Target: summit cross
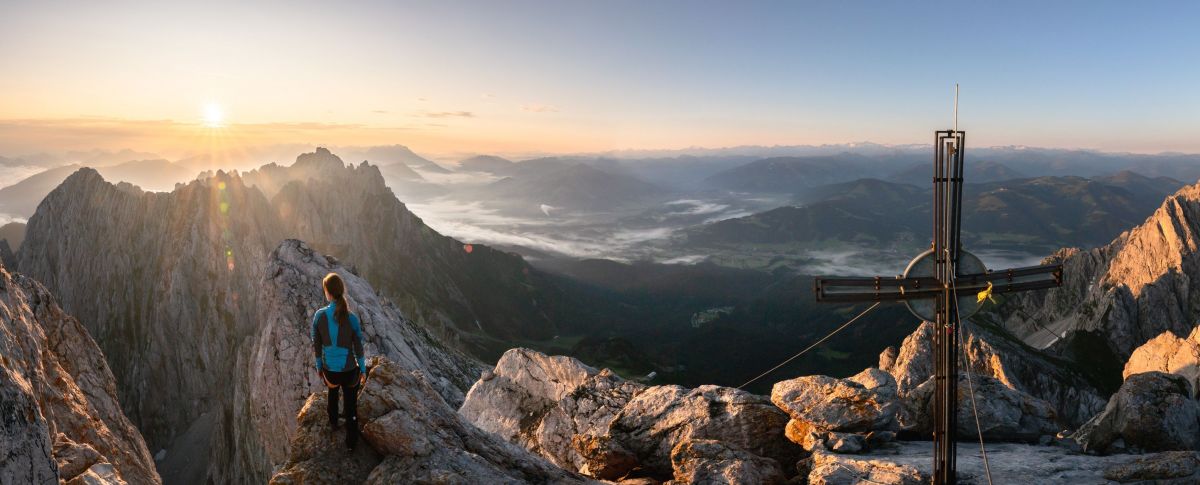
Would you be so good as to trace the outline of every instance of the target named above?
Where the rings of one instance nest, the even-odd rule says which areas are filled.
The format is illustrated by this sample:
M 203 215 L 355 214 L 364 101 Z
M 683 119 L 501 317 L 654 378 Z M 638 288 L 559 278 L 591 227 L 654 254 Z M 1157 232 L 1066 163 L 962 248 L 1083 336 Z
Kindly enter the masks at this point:
M 977 312 L 980 302 L 973 299 L 977 293 L 1006 293 L 1062 286 L 1062 264 L 1045 265 L 990 271 L 978 257 L 962 249 L 960 235 L 965 133 L 956 129 L 935 131 L 933 183 L 933 233 L 932 248 L 920 254 L 909 263 L 903 275 L 896 277 L 816 277 L 814 284 L 817 302 L 869 302 L 902 301 L 917 318 L 935 323 L 934 341 L 935 371 L 933 483 L 937 485 L 956 484 L 956 450 L 958 366 L 961 319 Z M 964 317 L 962 309 L 969 311 Z

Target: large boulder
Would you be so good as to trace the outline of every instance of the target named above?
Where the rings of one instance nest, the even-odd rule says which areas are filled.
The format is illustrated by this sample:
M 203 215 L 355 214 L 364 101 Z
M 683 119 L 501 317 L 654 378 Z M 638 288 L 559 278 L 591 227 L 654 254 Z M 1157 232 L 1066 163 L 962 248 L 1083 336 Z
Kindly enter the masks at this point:
M 1055 410 L 1046 402 L 1006 386 L 998 380 L 989 376 L 975 376 L 969 383 L 967 375 L 960 373 L 957 388 L 957 433 L 960 438 L 977 438 L 980 431 L 986 441 L 1005 441 L 1036 442 L 1041 436 L 1053 435 L 1062 429 L 1057 423 Z M 915 417 L 911 431 L 924 436 L 931 436 L 933 428 L 935 381 L 930 379 L 909 394 L 910 415 Z M 973 401 L 970 393 L 972 388 L 976 394 Z
M 1200 327 L 1195 327 L 1186 338 L 1180 338 L 1170 331 L 1166 331 L 1134 350 L 1125 365 L 1123 372 L 1123 379 L 1135 374 L 1155 371 L 1180 375 L 1188 381 L 1192 388 L 1193 393 L 1199 392 L 1200 384 Z
M 1105 401 L 1101 393 L 1087 377 L 1076 368 L 1057 358 L 1023 344 L 1004 330 L 994 326 L 976 324 L 967 320 L 961 327 L 963 344 L 960 350 L 969 364 L 971 373 L 977 376 L 988 376 L 1008 387 L 1049 403 L 1055 409 L 1057 418 L 1066 426 L 1078 426 L 1104 408 Z M 893 376 L 897 384 L 897 391 L 903 398 L 933 377 L 933 323 L 925 322 L 906 338 L 899 349 L 887 349 L 881 354 L 879 367 Z
M 1103 411 L 1078 430 L 1072 437 L 1087 451 L 1102 453 L 1119 450 L 1121 445 L 1146 451 L 1195 450 L 1200 446 L 1200 403 L 1193 399 L 1190 384 L 1181 376 L 1159 372 L 1149 372 L 1130 376 L 1112 397 Z
M 673 485 L 696 484 L 727 485 L 770 485 L 783 483 L 785 479 L 779 463 L 771 459 L 758 456 L 742 450 L 730 447 L 721 442 L 713 440 L 688 440 L 678 443 L 672 452 L 671 458 L 675 479 L 669 483 Z
M 896 383 L 892 376 L 876 368 L 870 368 L 848 379 L 840 379 L 824 376 L 804 376 L 776 383 L 772 388 L 771 401 L 790 416 L 785 433 L 788 439 L 811 451 L 814 447 L 823 445 L 847 452 L 861 451 L 865 444 L 864 438 L 851 436 L 847 433 L 894 432 L 901 430 L 901 422 L 905 420 L 904 407 L 897 394 Z
M 673 476 L 672 452 L 679 443 L 693 439 L 714 440 L 729 448 L 781 463 L 793 463 L 801 450 L 787 441 L 782 432 L 788 417 L 765 398 L 736 389 L 711 386 L 689 389 L 677 386 L 647 386 L 622 379 L 608 370 L 597 370 L 569 357 L 550 357 L 528 349 L 514 349 L 505 353 L 492 372 L 486 372 L 468 393 L 460 413 L 477 426 L 544 457 L 559 466 L 597 478 L 615 480 L 630 475 L 655 477 L 663 481 Z
M 836 454 L 816 449 L 811 457 L 810 470 L 807 478 L 809 485 L 855 485 L 864 483 L 886 485 L 921 485 L 929 482 L 928 470 L 919 469 L 915 464 L 891 461 L 885 458 L 859 458 Z
M 611 479 L 623 476 L 635 462 L 633 454 L 608 436 L 610 424 L 623 407 L 636 395 L 646 389 L 644 385 L 622 379 L 607 369 L 589 377 L 580 385 L 564 396 L 544 415 L 533 434 L 541 454 L 560 466 L 600 478 Z
M 466 418 L 480 428 L 528 448 L 534 448 L 538 440 L 537 432 L 540 427 L 542 419 L 562 398 L 599 372 L 577 360 L 566 356 L 549 356 L 529 349 L 515 348 L 508 351 L 500 358 L 493 370 L 483 372 L 482 377 L 471 387 L 459 411 Z
M 795 463 L 802 449 L 786 439 L 783 433 L 788 417 L 765 397 L 752 394 L 739 389 L 707 385 L 692 389 L 670 385 L 651 387 L 634 397 L 613 420 L 610 426 L 610 435 L 638 456 L 641 463 L 650 474 L 661 476 L 672 476 L 671 453 L 678 444 L 686 440 L 703 439 L 719 441 L 732 448 L 740 449 L 759 456 L 773 459 L 780 463 Z
M 329 429 L 324 412 L 324 392 L 311 396 L 298 417 L 300 426 L 292 443 L 288 461 L 270 482 L 274 484 L 297 483 L 502 483 L 506 484 L 545 483 L 573 484 L 596 483 L 572 472 L 557 467 L 542 458 L 476 427 L 461 416 L 447 403 L 422 372 L 406 369 L 381 357 L 372 361 L 366 386 L 360 391 L 358 414 L 365 445 L 348 454 L 329 442 L 340 443 L 340 437 Z

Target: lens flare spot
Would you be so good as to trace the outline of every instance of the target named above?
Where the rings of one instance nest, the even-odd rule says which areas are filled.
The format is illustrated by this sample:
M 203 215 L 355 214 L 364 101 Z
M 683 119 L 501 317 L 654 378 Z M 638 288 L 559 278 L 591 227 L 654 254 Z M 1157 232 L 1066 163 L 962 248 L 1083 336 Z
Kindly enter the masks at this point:
M 220 210 L 221 213 L 224 214 L 228 213 L 229 209 L 229 204 L 226 202 L 221 202 L 219 206 Z
M 221 190 L 225 190 L 226 188 L 226 183 L 222 181 L 218 183 L 218 189 Z
M 473 245 L 471 244 L 465 244 L 463 247 L 464 251 L 469 254 L 472 253 L 473 249 Z

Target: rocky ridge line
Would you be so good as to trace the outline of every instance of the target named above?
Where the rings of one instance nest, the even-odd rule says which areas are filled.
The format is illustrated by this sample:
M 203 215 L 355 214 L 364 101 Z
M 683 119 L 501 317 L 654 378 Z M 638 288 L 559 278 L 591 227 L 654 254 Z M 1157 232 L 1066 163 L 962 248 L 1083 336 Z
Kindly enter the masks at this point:
M 99 348 L 79 322 L 61 309 L 53 296 L 35 280 L 0 267 L 0 483 L 110 483 L 161 484 L 152 459 L 140 433 L 124 415 L 117 401 L 115 380 Z

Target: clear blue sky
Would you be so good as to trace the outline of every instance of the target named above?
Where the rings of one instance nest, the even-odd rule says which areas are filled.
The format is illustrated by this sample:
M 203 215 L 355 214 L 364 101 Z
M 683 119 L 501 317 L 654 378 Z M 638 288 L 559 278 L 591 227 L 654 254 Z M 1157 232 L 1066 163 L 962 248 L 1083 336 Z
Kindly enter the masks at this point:
M 311 123 L 370 128 L 374 136 L 433 150 L 582 150 L 840 142 L 926 143 L 932 129 L 949 126 L 954 82 L 963 84 L 961 124 L 978 144 L 1078 147 L 1147 152 L 1200 150 L 1200 2 L 922 2 L 444 1 L 355 3 L 261 2 L 146 6 L 81 2 L 25 2 L 0 6 L 0 71 L 0 119 L 27 121 L 0 125 L 0 144 L 15 138 L 37 120 L 39 129 L 88 117 L 193 122 L 208 104 L 219 103 L 233 130 L 240 122 L 252 137 L 288 124 Z M 339 142 L 365 142 L 363 131 Z

